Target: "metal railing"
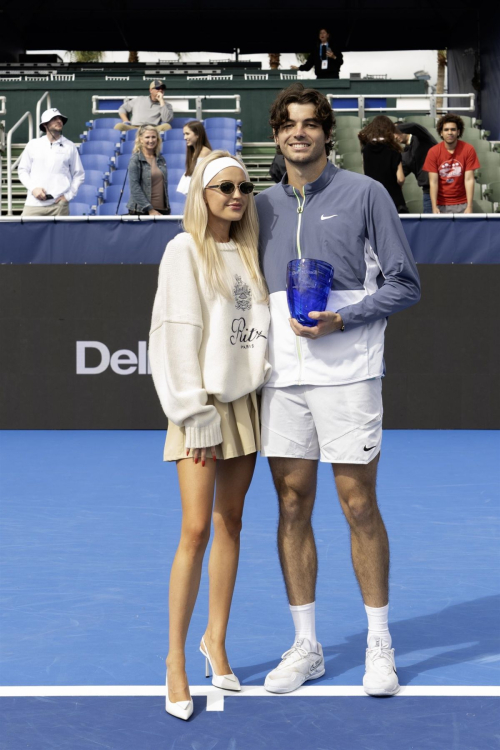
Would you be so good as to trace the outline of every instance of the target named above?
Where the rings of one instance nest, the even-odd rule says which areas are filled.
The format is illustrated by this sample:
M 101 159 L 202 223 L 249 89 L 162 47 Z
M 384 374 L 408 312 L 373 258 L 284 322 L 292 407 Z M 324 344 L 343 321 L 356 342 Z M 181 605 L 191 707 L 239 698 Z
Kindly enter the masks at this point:
M 7 113 L 6 104 L 6 96 L 0 96 L 0 115 L 3 115 Z
M 449 107 L 437 106 L 437 100 L 462 99 L 468 99 L 468 106 L 457 107 L 453 105 L 453 112 L 475 112 L 475 93 L 419 94 L 412 94 L 372 93 L 365 95 L 359 95 L 326 94 L 327 99 L 335 110 L 333 100 L 339 99 L 344 100 L 353 100 L 353 107 L 340 107 L 337 111 L 358 113 L 360 117 L 364 118 L 366 112 L 387 112 L 414 111 L 436 117 L 438 111 L 443 112 L 447 111 Z M 368 107 L 364 104 L 366 99 L 373 100 L 380 100 L 397 99 L 395 107 L 382 106 L 378 107 Z
M 196 119 L 201 120 L 204 113 L 237 114 L 241 112 L 241 99 L 240 95 L 202 95 L 187 94 L 176 96 L 167 96 L 164 101 L 171 103 L 174 111 L 190 115 L 194 115 Z M 92 114 L 116 114 L 121 104 L 128 100 L 136 98 L 136 96 L 110 96 L 92 95 Z M 203 107 L 203 101 L 208 99 L 213 100 L 233 100 L 235 104 L 234 108 L 226 109 L 207 109 Z M 116 102 L 117 106 L 112 108 L 104 109 L 99 109 L 99 104 L 100 100 L 108 102 Z
M 35 118 L 36 120 L 37 134 L 37 138 L 40 138 L 43 134 L 39 127 L 41 116 L 41 106 L 45 99 L 47 99 L 47 109 L 51 109 L 51 99 L 50 92 L 46 91 L 42 96 L 37 103 L 36 108 L 36 114 Z
M 12 164 L 12 136 L 19 126 L 28 118 L 29 132 L 28 140 L 33 139 L 33 117 L 31 112 L 27 111 L 7 133 L 7 215 L 12 216 L 12 175 L 13 171 L 19 164 L 22 154 Z

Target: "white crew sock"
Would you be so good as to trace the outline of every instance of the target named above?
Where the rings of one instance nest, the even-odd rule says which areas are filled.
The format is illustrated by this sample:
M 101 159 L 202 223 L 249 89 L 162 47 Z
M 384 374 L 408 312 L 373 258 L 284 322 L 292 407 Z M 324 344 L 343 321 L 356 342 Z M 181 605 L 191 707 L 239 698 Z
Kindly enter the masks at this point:
M 307 604 L 295 606 L 289 605 L 295 628 L 295 641 L 302 639 L 307 639 L 310 643 L 314 651 L 317 647 L 317 643 L 315 625 L 315 602 Z
M 368 648 L 372 648 L 376 647 L 378 641 L 383 641 L 390 649 L 392 641 L 388 626 L 388 619 L 389 603 L 386 606 L 378 608 L 370 607 L 365 605 L 368 621 L 368 636 L 367 638 Z

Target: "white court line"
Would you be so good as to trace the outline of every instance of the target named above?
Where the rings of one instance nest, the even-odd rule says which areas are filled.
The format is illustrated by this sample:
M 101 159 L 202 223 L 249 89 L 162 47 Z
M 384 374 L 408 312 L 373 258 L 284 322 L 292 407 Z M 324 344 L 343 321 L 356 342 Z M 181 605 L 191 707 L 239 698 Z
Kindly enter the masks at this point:
M 125 685 L 111 686 L 99 685 L 97 686 L 0 686 L 0 697 L 163 697 L 166 693 L 166 686 L 129 686 Z M 291 693 L 279 695 L 267 692 L 262 686 L 242 686 L 241 692 L 228 691 L 209 686 L 192 686 L 190 690 L 192 696 L 207 696 L 207 711 L 224 711 L 224 697 L 287 697 L 368 697 L 361 686 L 310 686 L 302 687 Z M 400 692 L 395 697 L 500 697 L 500 686 L 402 686 Z

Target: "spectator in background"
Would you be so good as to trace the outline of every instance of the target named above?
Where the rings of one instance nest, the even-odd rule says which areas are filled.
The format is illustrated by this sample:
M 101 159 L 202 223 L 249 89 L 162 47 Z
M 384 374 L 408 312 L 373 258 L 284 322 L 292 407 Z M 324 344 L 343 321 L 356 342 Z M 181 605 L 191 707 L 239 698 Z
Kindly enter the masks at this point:
M 459 140 L 464 130 L 463 120 L 458 115 L 448 114 L 443 116 L 439 119 L 436 128 L 443 141 L 429 150 L 423 168 L 429 173 L 430 195 L 432 206 L 432 213 L 473 213 L 474 175 L 474 170 L 479 168 L 480 164 L 475 150 L 472 145 Z
M 123 123 L 115 124 L 115 129 L 122 131 L 127 131 L 148 124 L 156 126 L 159 131 L 166 131 L 171 129 L 170 121 L 173 117 L 173 110 L 172 105 L 164 100 L 164 93 L 166 89 L 164 82 L 158 79 L 154 79 L 150 85 L 150 92 L 148 96 L 139 96 L 124 102 L 117 112 Z
M 69 216 L 69 203 L 76 195 L 85 178 L 85 174 L 76 145 L 62 135 L 62 130 L 68 119 L 55 108 L 50 108 L 43 113 L 39 127 L 45 133 L 44 137 L 30 140 L 22 154 L 18 169 L 19 178 L 28 191 L 22 216 Z
M 127 206 L 129 213 L 139 215 L 168 215 L 170 211 L 167 189 L 167 169 L 166 162 L 161 152 L 161 139 L 156 128 L 151 125 L 143 125 L 138 130 L 134 147 L 128 168 L 129 172 L 130 198 Z
M 269 170 L 269 174 L 275 183 L 281 182 L 283 177 L 286 172 L 286 166 L 284 156 L 281 154 L 276 154 L 271 165 Z
M 358 137 L 362 145 L 364 174 L 381 183 L 386 189 L 391 197 L 399 213 L 408 213 L 401 187 L 405 180 L 402 163 L 402 152 L 396 136 L 396 127 L 389 117 L 383 115 L 379 115 L 359 132 Z
M 432 206 L 430 198 L 429 175 L 423 168 L 427 154 L 430 148 L 437 143 L 435 139 L 427 129 L 418 123 L 406 122 L 401 122 L 396 125 L 396 138 L 403 145 L 402 164 L 405 177 L 412 173 L 416 176 L 418 185 L 422 188 L 423 196 L 423 213 L 432 213 Z
M 183 131 L 184 138 L 186 145 L 186 170 L 178 184 L 177 191 L 185 195 L 188 193 L 192 175 L 197 162 L 210 154 L 212 150 L 212 148 L 203 124 L 198 121 L 194 120 L 189 122 L 184 126 Z
M 327 29 L 323 28 L 319 32 L 319 43 L 316 44 L 305 63 L 300 66 L 291 66 L 291 69 L 296 69 L 302 71 L 309 71 L 314 67 L 317 78 L 339 78 L 339 70 L 343 63 L 343 56 L 341 52 L 332 48 L 330 40 L 330 34 Z

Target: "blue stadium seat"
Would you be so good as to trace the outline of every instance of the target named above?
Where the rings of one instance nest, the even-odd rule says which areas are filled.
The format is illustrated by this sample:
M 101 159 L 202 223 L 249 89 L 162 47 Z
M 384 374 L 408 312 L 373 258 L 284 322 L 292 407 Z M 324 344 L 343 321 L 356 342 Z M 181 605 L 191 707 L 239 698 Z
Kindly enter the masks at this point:
M 109 179 L 109 185 L 117 185 L 122 186 L 125 180 L 127 173 L 127 169 L 121 169 L 110 172 Z
M 122 122 L 120 118 L 103 117 L 86 123 L 86 126 L 93 129 L 112 129 L 117 124 Z
M 124 137 L 125 136 L 124 140 L 129 141 L 135 141 L 137 134 L 138 130 L 136 129 L 132 129 L 134 130 L 129 130 L 124 133 Z
M 79 187 L 77 195 L 78 202 L 87 203 L 94 206 L 97 202 L 97 187 L 91 184 L 84 184 Z
M 186 153 L 186 149 L 185 145 L 183 141 L 174 140 L 172 141 L 168 140 L 163 143 L 162 148 L 162 153 L 165 155 L 174 153 L 178 153 L 182 154 L 185 158 Z
M 236 130 L 238 126 L 241 126 L 241 121 L 233 118 L 227 117 L 212 117 L 210 118 L 206 118 L 203 123 L 206 130 L 215 127 L 222 127 L 222 126 Z
M 171 214 L 172 215 L 183 215 L 184 211 L 184 205 L 183 203 L 175 202 L 170 202 Z
M 185 124 L 196 119 L 193 117 L 175 117 L 168 123 L 170 124 L 172 129 L 183 128 Z
M 130 155 L 134 149 L 135 141 L 131 140 L 133 141 L 125 141 L 121 143 L 120 150 L 119 154 L 126 154 Z
M 213 150 L 221 149 L 229 151 L 231 154 L 235 155 L 237 151 L 243 150 L 241 144 L 237 144 L 234 139 L 224 139 L 214 138 L 209 140 Z
M 84 202 L 78 202 L 73 200 L 69 202 L 69 208 L 70 216 L 94 215 L 93 214 L 91 206 Z M 92 204 L 95 205 L 95 202 Z
M 175 185 L 176 188 L 178 184 L 185 171 L 184 168 L 174 168 L 168 169 L 167 166 L 168 184 L 170 189 L 170 185 Z
M 110 215 L 117 215 L 117 202 L 112 203 L 105 203 L 97 206 L 97 216 Z M 127 214 L 128 210 L 124 204 L 122 199 L 119 210 L 121 214 Z
M 169 131 L 164 131 L 164 140 L 170 141 L 177 140 L 184 141 L 184 134 L 182 129 L 178 128 L 177 129 L 173 129 Z
M 127 169 L 130 159 L 130 154 L 126 154 L 122 155 L 117 155 L 115 158 L 114 165 L 116 169 Z
M 214 127 L 206 131 L 208 137 L 210 141 L 213 139 L 220 139 L 241 140 L 243 134 L 234 132 L 236 131 L 224 127 L 218 128 Z
M 98 188 L 103 186 L 104 178 L 104 173 L 100 170 L 85 169 L 85 184 L 94 186 Z
M 115 148 L 113 143 L 105 141 L 90 141 L 88 142 L 84 142 L 80 144 L 80 154 L 84 155 L 93 154 L 98 154 L 103 155 L 108 157 L 108 163 L 110 158 L 115 152 Z
M 185 167 L 185 155 L 180 153 L 173 153 L 169 154 L 163 154 L 166 160 L 167 166 L 167 170 L 172 169 L 180 169 Z
M 110 157 L 105 155 L 99 154 L 80 154 L 81 158 L 82 164 L 85 170 L 98 170 L 103 173 L 109 171 L 109 161 Z
M 122 184 L 118 185 L 112 185 L 105 187 L 103 195 L 105 203 L 116 203 L 119 201 L 122 188 Z M 130 188 L 128 182 L 125 186 L 121 203 L 121 206 L 125 206 L 130 196 Z
M 100 129 L 96 130 L 90 130 L 87 135 L 87 141 L 104 141 L 116 144 L 123 140 L 123 134 L 113 130 L 105 129 Z

